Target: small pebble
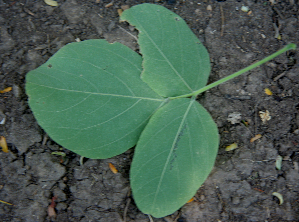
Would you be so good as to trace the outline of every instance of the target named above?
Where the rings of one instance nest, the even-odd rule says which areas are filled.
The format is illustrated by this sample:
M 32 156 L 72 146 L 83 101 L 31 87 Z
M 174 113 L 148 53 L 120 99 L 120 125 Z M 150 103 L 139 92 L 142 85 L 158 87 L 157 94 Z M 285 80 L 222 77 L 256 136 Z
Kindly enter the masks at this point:
M 110 32 L 115 26 L 115 22 L 113 20 L 108 26 L 108 31 Z
M 105 5 L 105 8 L 109 8 L 109 7 L 113 6 L 113 1 Z
M 13 87 L 13 93 L 16 98 L 19 98 L 21 95 L 21 89 L 18 85 L 14 84 Z
M 56 207 L 54 207 L 58 210 L 63 210 L 67 209 L 67 204 L 62 202 L 61 203 L 57 203 Z
M 242 6 L 241 9 L 241 11 L 246 12 L 250 11 L 249 10 L 249 7 L 245 6 Z
M 240 202 L 240 198 L 238 197 L 233 197 L 232 199 L 232 203 L 235 205 L 239 204 Z
M 121 8 L 123 11 L 129 9 L 131 7 L 128 5 L 121 5 Z
M 135 29 L 135 27 L 130 25 L 129 28 L 129 30 L 133 32 Z
M 201 201 L 205 200 L 205 196 L 203 195 L 200 196 L 200 201 Z
M 292 133 L 299 135 L 299 129 L 297 129 Z

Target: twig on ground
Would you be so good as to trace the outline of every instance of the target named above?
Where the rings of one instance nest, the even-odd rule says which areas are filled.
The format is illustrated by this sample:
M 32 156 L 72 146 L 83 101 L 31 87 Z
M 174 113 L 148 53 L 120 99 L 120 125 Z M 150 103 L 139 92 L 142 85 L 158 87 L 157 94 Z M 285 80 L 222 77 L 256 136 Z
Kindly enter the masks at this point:
M 128 197 L 126 205 L 124 209 L 123 217 L 123 221 L 126 222 L 126 218 L 129 205 L 130 205 L 131 199 L 132 198 Z
M 42 144 L 44 147 L 46 144 L 48 139 L 48 135 L 46 134 L 44 134 Z
M 275 34 L 274 38 L 279 39 L 280 37 L 280 32 L 279 34 L 280 26 L 278 28 L 277 26 L 274 22 L 273 24 L 274 30 L 275 30 Z
M 117 25 L 120 29 L 124 31 L 131 36 L 137 41 L 138 41 L 138 38 L 134 35 L 129 32 L 123 28 L 121 26 Z
M 286 19 L 284 17 L 277 7 L 274 6 L 273 8 L 275 12 L 279 15 L 282 20 Z
M 150 222 L 154 222 L 151 216 L 151 215 L 148 214 L 148 215 Z
M 224 30 L 224 16 L 223 9 L 222 5 L 220 5 L 221 17 L 221 36 L 223 36 Z
M 286 72 L 284 72 L 274 78 L 274 82 L 275 82 L 286 74 Z

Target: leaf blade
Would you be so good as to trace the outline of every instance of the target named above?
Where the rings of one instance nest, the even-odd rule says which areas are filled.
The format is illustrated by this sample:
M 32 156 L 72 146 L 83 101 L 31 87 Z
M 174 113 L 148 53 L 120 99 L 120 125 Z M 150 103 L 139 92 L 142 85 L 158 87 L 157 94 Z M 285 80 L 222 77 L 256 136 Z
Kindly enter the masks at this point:
M 211 170 L 214 164 L 218 149 L 219 139 L 217 127 L 207 111 L 199 104 L 193 100 L 185 99 L 177 99 L 171 101 L 156 112 L 151 119 L 141 135 L 136 147 L 130 174 L 133 196 L 138 207 L 143 213 L 152 215 L 155 217 L 163 217 L 172 213 L 178 209 L 194 196 L 197 190 L 207 177 Z
M 141 70 L 141 56 L 119 43 L 110 44 L 103 40 L 89 40 L 78 43 L 71 43 L 61 49 L 43 65 L 27 74 L 26 79 L 26 91 L 29 97 L 29 104 L 38 122 L 45 130 L 53 140 L 66 148 L 86 157 L 93 158 L 107 158 L 120 154 L 135 145 L 141 132 L 152 114 L 164 103 L 164 99 L 151 90 L 139 77 Z
M 136 27 L 139 31 L 139 37 L 138 42 L 140 46 L 140 50 L 144 60 L 143 64 L 144 70 L 141 77 L 147 84 L 161 96 L 172 97 L 190 93 L 206 85 L 210 70 L 210 62 L 208 52 L 189 28 L 182 18 L 162 6 L 150 4 L 142 4 L 133 7 L 123 12 L 121 16 L 121 20 L 125 20 Z

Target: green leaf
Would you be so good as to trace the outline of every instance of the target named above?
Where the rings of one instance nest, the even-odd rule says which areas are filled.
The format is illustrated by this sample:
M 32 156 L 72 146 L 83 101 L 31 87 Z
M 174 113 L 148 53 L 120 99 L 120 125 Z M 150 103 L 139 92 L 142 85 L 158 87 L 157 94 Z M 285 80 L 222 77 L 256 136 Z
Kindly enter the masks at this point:
M 190 29 L 181 17 L 162 6 L 150 4 L 142 4 L 133 7 L 123 12 L 120 19 L 127 21 L 139 30 L 138 42 L 140 46 L 140 51 L 144 58 L 143 65 L 142 79 L 154 90 L 161 96 L 172 97 L 190 93 L 203 87 L 206 85 L 210 71 L 210 61 L 208 53 L 206 49 Z
M 142 133 L 136 147 L 130 173 L 132 190 L 134 199 L 138 207 L 143 213 L 152 215 L 158 218 L 171 214 L 183 206 L 186 202 L 192 198 L 198 189 L 208 176 L 214 164 L 218 149 L 219 141 L 219 137 L 217 127 L 210 115 L 199 103 L 192 99 L 176 99 L 171 101 L 156 112 L 151 118 L 148 124 Z
M 142 58 L 136 53 L 120 43 L 111 44 L 103 40 L 89 40 L 81 42 L 68 44 L 61 49 L 43 65 L 27 74 L 26 79 L 26 91 L 29 97 L 29 104 L 40 126 L 48 133 L 51 138 L 64 147 L 86 157 L 93 158 L 108 158 L 120 154 L 135 145 L 150 116 L 164 103 L 164 99 L 151 90 L 140 78 Z

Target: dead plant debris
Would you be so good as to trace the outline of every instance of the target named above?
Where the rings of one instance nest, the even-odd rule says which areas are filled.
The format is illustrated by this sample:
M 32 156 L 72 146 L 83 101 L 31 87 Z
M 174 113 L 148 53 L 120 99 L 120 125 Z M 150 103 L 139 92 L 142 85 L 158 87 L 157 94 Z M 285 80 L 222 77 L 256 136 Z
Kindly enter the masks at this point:
M 8 92 L 12 90 L 12 87 L 9 87 L 5 88 L 5 89 L 0 91 L 0 93 L 4 93 Z
M 6 153 L 8 153 L 9 152 L 7 144 L 6 139 L 4 136 L 0 136 L 0 146 L 2 147 L 2 151 Z
M 264 124 L 271 119 L 270 113 L 267 109 L 266 111 L 259 111 L 259 115 L 263 123 Z
M 115 174 L 119 172 L 118 171 L 115 166 L 111 163 L 108 163 L 109 165 L 110 170 Z
M 263 136 L 260 134 L 255 135 L 252 139 L 251 137 L 250 141 L 251 143 L 261 138 Z

